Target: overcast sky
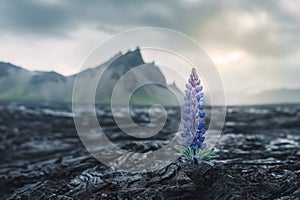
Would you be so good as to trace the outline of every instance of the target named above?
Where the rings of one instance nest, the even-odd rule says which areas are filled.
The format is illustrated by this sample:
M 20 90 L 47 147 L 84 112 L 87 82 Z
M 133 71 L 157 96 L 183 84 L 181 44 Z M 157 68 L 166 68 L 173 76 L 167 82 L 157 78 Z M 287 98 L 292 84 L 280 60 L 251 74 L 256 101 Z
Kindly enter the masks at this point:
M 97 45 L 112 35 L 133 28 L 151 26 L 170 28 L 184 33 L 194 38 L 205 48 L 214 61 L 222 77 L 227 91 L 232 92 L 258 92 L 266 89 L 285 88 L 300 88 L 299 76 L 300 72 L 300 0 L 253 0 L 249 1 L 237 0 L 220 0 L 154 1 L 140 1 L 122 0 L 108 1 L 94 0 L 90 1 L 68 0 L 31 0 L 25 1 L 13 0 L 1 1 L 0 8 L 0 60 L 18 65 L 31 70 L 56 71 L 65 75 L 76 73 L 84 60 Z

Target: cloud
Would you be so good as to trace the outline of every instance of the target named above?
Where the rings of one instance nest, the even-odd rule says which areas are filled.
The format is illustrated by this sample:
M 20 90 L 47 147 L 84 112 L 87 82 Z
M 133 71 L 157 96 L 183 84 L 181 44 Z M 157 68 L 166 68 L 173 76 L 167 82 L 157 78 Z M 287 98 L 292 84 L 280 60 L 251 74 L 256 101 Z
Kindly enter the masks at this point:
M 24 1 L 12 0 L 2 2 L 0 8 L 1 16 L 0 20 L 1 32 L 8 32 L 11 34 L 15 34 L 20 36 L 26 34 L 33 34 L 36 36 L 40 34 L 53 35 L 64 34 L 74 26 L 74 21 L 70 20 L 71 16 L 70 17 L 66 11 L 65 13 L 65 8 L 57 4 L 42 3 L 42 1 Z
M 251 5 L 249 2 L 245 5 L 238 2 L 230 4 L 222 5 L 222 9 L 215 13 L 211 16 L 193 25 L 194 29 L 192 34 L 201 42 L 208 46 L 215 46 L 216 48 L 233 49 L 238 49 L 258 57 L 265 57 L 288 56 L 297 52 L 299 48 L 296 44 L 300 42 L 299 36 L 300 30 L 298 28 L 299 20 L 294 19 L 292 23 L 288 12 L 284 15 L 282 8 L 274 5 L 267 7 L 267 4 L 262 3 L 255 1 L 251 1 Z
M 243 49 L 257 55 L 273 56 L 289 54 L 299 50 L 295 42 L 299 42 L 299 15 L 294 11 L 295 3 L 290 0 L 286 3 L 254 0 L 255 1 L 239 1 L 235 0 L 223 1 L 212 0 L 210 1 L 180 1 L 168 2 L 155 0 L 149 1 L 124 1 L 118 0 L 114 1 L 98 0 L 83 1 L 79 0 L 67 0 L 63 1 L 51 0 L 44 1 L 32 0 L 23 1 L 11 0 L 1 4 L 0 10 L 1 14 L 0 25 L 2 28 L 1 32 L 10 32 L 10 34 L 22 34 L 45 35 L 51 37 L 62 35 L 66 36 L 88 24 L 94 24 L 102 31 L 114 33 L 133 27 L 148 26 L 157 26 L 175 29 L 190 34 L 199 40 L 210 44 L 217 43 L 217 45 Z
M 104 40 L 106 36 L 131 28 L 147 26 L 156 26 L 174 29 L 190 35 L 197 40 L 207 49 L 209 53 L 219 51 L 229 53 L 240 52 L 244 55 L 240 63 L 235 63 L 231 66 L 219 67 L 221 71 L 228 88 L 238 90 L 255 88 L 267 81 L 274 87 L 299 85 L 295 77 L 300 71 L 298 67 L 300 63 L 299 55 L 300 27 L 299 3 L 295 0 L 268 1 L 254 0 L 250 1 L 230 0 L 191 0 L 185 1 L 179 0 L 169 1 L 151 0 L 147 1 L 121 0 L 110 1 L 106 0 L 91 0 L 87 1 L 77 0 L 47 0 L 43 1 L 37 0 L 11 0 L 0 2 L 0 43 L 5 45 L 0 47 L 1 59 L 33 68 L 54 70 L 67 74 L 74 71 L 72 67 L 79 66 L 81 62 L 95 46 L 98 43 Z M 244 79 L 257 76 L 249 81 L 243 83 Z M 36 60 L 37 55 L 42 59 Z M 258 77 L 256 71 L 260 71 Z M 169 45 L 177 45 L 173 43 Z
M 67 35 L 76 29 L 79 29 L 87 24 L 97 24 L 100 29 L 114 31 L 130 27 L 143 26 L 165 26 L 172 18 L 173 13 L 169 6 L 163 5 L 158 1 L 103 1 L 92 0 L 88 1 L 74 0 L 68 0 L 59 2 L 55 0 L 40 1 L 38 0 L 27 0 L 23 1 L 13 0 L 3 2 L 0 7 L 1 16 L 0 20 L 1 32 L 8 32 L 11 34 L 32 34 L 36 36 L 40 34 L 47 36 Z

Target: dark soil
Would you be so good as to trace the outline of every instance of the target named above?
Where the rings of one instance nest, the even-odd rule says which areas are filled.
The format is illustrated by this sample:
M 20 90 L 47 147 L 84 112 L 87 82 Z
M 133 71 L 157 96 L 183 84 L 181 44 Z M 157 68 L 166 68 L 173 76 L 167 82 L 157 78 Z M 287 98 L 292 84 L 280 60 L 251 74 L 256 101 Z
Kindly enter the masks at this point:
M 86 151 L 78 137 L 70 111 L 70 106 L 63 105 L 55 106 L 51 105 L 35 106 L 31 105 L 3 104 L 0 109 L 0 199 L 281 199 L 300 199 L 300 106 L 295 105 L 277 106 L 242 107 L 230 107 L 228 111 L 225 128 L 216 148 L 220 157 L 213 168 L 204 165 L 196 166 L 178 160 L 165 168 L 145 173 L 116 172 L 105 166 L 95 159 Z

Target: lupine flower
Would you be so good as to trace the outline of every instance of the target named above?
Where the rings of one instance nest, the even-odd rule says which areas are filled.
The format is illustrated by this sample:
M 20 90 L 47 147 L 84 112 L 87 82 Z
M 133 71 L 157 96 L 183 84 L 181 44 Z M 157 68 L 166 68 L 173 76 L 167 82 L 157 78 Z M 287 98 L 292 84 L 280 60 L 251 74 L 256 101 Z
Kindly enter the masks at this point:
M 208 161 L 212 158 L 217 157 L 217 155 L 213 153 L 214 149 L 207 150 L 205 141 L 205 130 L 206 124 L 204 119 L 205 115 L 204 108 L 204 99 L 203 86 L 201 86 L 201 82 L 196 72 L 195 68 L 193 68 L 187 83 L 185 92 L 183 113 L 184 129 L 181 135 L 183 139 L 182 146 L 176 146 L 175 148 L 183 154 L 186 159 L 192 160 L 195 164 L 199 164 L 200 162 L 204 162 L 211 165 L 213 164 Z

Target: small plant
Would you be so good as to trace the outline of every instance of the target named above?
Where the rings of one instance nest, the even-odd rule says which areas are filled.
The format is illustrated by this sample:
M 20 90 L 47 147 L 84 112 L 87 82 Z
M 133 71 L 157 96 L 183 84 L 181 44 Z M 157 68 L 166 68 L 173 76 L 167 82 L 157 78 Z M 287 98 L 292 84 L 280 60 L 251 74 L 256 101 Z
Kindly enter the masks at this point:
M 213 163 L 209 161 L 213 158 L 219 157 L 214 152 L 214 148 L 210 149 L 206 148 L 206 143 L 204 143 L 205 137 L 205 128 L 206 124 L 204 120 L 205 115 L 204 108 L 204 99 L 203 86 L 201 86 L 200 81 L 195 69 L 193 68 L 187 83 L 186 86 L 184 101 L 183 117 L 184 123 L 184 131 L 180 134 L 183 138 L 183 144 L 175 146 L 175 149 L 179 151 L 183 155 L 185 159 L 189 160 L 198 165 L 202 162 L 213 166 Z

